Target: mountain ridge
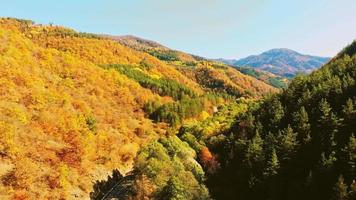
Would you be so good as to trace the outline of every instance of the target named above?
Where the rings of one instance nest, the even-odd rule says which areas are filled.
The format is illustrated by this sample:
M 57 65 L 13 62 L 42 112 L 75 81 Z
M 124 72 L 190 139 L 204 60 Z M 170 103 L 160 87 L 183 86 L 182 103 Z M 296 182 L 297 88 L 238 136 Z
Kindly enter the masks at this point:
M 313 56 L 314 55 L 303 54 L 291 49 L 287 48 L 274 48 L 255 55 L 251 55 L 244 58 L 238 59 L 218 59 L 218 60 L 231 65 L 238 67 L 251 67 L 257 69 L 259 69 L 273 73 L 277 75 L 291 77 L 295 76 L 298 73 L 309 73 L 316 69 L 317 69 L 332 58 L 327 57 Z

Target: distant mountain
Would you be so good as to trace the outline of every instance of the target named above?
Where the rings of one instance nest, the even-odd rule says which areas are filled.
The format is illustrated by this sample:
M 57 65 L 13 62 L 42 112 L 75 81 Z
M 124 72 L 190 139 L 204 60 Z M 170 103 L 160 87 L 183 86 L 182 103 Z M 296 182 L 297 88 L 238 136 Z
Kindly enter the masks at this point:
M 307 55 L 302 54 L 292 50 L 284 48 L 274 49 L 264 52 L 259 55 L 253 55 L 236 61 L 231 65 L 238 66 L 248 66 L 259 69 L 267 71 L 281 76 L 293 77 L 296 73 L 300 72 L 305 73 L 309 73 L 316 69 L 317 69 L 330 60 L 330 58 Z M 224 62 L 228 64 L 230 62 Z
M 177 61 L 192 62 L 206 60 L 206 59 L 199 56 L 192 55 L 187 53 L 171 49 L 154 41 L 149 40 L 141 38 L 131 35 L 118 36 L 104 35 L 104 37 L 108 37 L 106 38 L 112 39 L 120 43 L 120 44 L 139 51 L 143 51 L 163 61 Z
M 220 62 L 230 65 L 234 65 L 236 61 L 237 62 L 239 60 L 235 59 L 231 59 L 220 58 L 218 58 L 220 59 L 216 59 L 214 60 Z

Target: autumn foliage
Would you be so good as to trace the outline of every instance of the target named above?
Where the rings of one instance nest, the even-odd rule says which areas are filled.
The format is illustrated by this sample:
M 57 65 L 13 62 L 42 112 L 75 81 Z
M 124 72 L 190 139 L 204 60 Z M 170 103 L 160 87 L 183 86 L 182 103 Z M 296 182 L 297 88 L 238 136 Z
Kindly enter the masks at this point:
M 199 157 L 200 161 L 205 169 L 206 172 L 212 174 L 218 170 L 219 168 L 219 163 L 215 156 L 213 155 L 207 147 L 203 147 L 200 152 L 200 153 Z
M 206 81 L 221 80 L 224 87 L 244 93 L 249 89 L 258 96 L 276 89 L 240 73 L 230 68 L 224 71 L 210 66 L 201 66 L 190 76 L 174 63 L 161 60 L 154 54 L 129 47 L 109 38 L 87 33 L 80 33 L 66 27 L 38 25 L 31 21 L 7 18 L 0 18 L 0 191 L 0 199 L 80 199 L 87 198 L 95 180 L 104 179 L 114 168 L 124 172 L 130 170 L 137 153 L 142 146 L 166 133 L 167 120 L 156 120 L 149 117 L 143 108 L 150 102 L 158 102 L 162 105 L 156 113 L 163 112 L 158 116 L 168 116 L 173 119 L 172 114 L 179 115 L 179 125 L 185 120 L 197 119 L 204 114 L 212 114 L 213 106 L 229 101 L 226 96 L 227 91 L 210 87 L 210 83 L 199 80 L 200 68 L 209 68 L 209 77 Z M 204 152 L 203 159 L 209 169 L 214 170 L 217 166 L 213 158 Z M 148 83 L 129 75 L 127 71 L 147 77 Z M 192 62 L 194 58 L 180 53 L 179 57 L 185 62 Z M 108 66 L 125 66 L 126 71 L 116 69 Z M 214 95 L 220 91 L 223 95 Z M 189 109 L 198 105 L 198 109 Z

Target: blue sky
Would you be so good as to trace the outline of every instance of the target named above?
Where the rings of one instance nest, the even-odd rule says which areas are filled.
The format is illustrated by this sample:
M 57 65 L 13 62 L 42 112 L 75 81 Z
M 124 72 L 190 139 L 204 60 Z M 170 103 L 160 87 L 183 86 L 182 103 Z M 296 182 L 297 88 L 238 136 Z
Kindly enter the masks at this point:
M 117 35 L 124 35 L 129 34 L 160 42 L 168 47 L 211 58 L 240 58 L 252 54 L 257 54 L 269 49 L 285 47 L 304 53 L 323 56 L 332 56 L 349 43 L 356 38 L 356 0 L 62 0 L 58 1 L 38 0 L 1 0 L 0 16 L 13 17 L 31 19 L 39 23 L 47 24 L 52 23 L 69 27 L 85 32 L 102 33 Z

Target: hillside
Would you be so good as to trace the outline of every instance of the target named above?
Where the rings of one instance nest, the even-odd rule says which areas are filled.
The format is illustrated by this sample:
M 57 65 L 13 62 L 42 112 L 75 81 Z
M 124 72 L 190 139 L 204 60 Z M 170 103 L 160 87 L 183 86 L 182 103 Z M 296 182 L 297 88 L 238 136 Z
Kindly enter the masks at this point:
M 179 51 L 173 50 L 158 43 L 132 36 L 105 36 L 116 40 L 121 44 L 139 51 L 147 53 L 159 59 L 169 65 L 175 68 L 195 82 L 196 82 L 206 89 L 221 92 L 225 92 L 231 95 L 236 96 L 244 95 L 251 97 L 259 97 L 263 94 L 276 91 L 278 90 L 262 81 L 257 80 L 249 75 L 245 75 L 239 71 L 223 63 L 205 59 L 201 57 Z
M 0 18 L 0 106 L 0 132 L 4 135 L 0 139 L 0 199 L 84 199 L 88 197 L 95 180 L 102 180 L 115 169 L 125 172 L 131 170 L 138 151 L 149 143 L 167 135 L 174 134 L 182 124 L 208 118 L 219 106 L 233 102 L 240 97 L 257 99 L 270 92 L 278 90 L 253 78 L 242 74 L 232 68 L 228 68 L 198 61 L 194 69 L 180 61 L 174 63 L 161 60 L 139 49 L 120 44 L 116 41 L 99 35 L 77 32 L 71 29 L 59 26 L 36 24 L 32 21 L 9 18 Z M 199 79 L 198 73 L 210 79 Z
M 161 60 L 166 61 L 176 61 L 193 62 L 199 60 L 204 60 L 206 59 L 196 56 L 191 55 L 180 51 L 174 50 L 171 49 L 156 42 L 141 38 L 133 36 L 115 36 L 105 35 L 105 37 L 112 39 L 119 42 L 121 44 L 125 46 L 127 46 L 136 50 L 141 51 L 147 52 L 149 54 L 156 57 Z
M 210 147 L 218 154 L 221 168 L 218 172 L 208 178 L 208 187 L 212 196 L 217 199 L 355 199 L 356 195 L 355 177 L 356 173 L 355 163 L 356 163 L 355 114 L 356 87 L 355 83 L 356 75 L 356 66 L 355 41 L 326 65 L 308 76 L 300 76 L 293 80 L 287 89 L 281 93 L 273 95 L 250 107 L 248 111 L 235 119 L 235 123 L 226 136 L 228 139 L 221 143 Z
M 283 92 L 271 95 L 259 101 L 246 101 L 241 99 L 234 103 L 221 106 L 218 112 L 211 117 L 201 121 L 184 125 L 177 135 L 155 141 L 141 150 L 135 162 L 134 170 L 127 178 L 113 174 L 117 179 L 110 179 L 106 182 L 97 183 L 91 198 L 99 198 L 104 193 L 113 198 L 120 197 L 135 199 L 256 199 L 290 200 L 305 199 L 338 199 L 344 200 L 355 199 L 356 195 L 355 175 L 356 171 L 356 140 L 354 136 L 356 115 L 355 105 L 356 101 L 356 55 L 354 42 L 337 55 L 331 62 L 307 76 L 298 76 Z M 119 193 L 117 188 L 125 193 Z M 111 187 L 113 192 L 107 191 Z
M 236 67 L 241 73 L 254 77 L 257 79 L 269 84 L 277 88 L 286 88 L 290 81 L 290 79 L 271 73 L 267 71 L 262 70 L 253 68 L 254 67 Z
M 270 199 L 274 200 L 321 199 L 351 200 L 356 198 L 356 141 L 355 137 L 356 103 L 356 42 L 352 43 L 322 67 L 308 75 L 298 75 L 286 86 L 273 82 L 271 78 L 283 82 L 283 77 L 258 69 L 244 68 L 236 69 L 228 65 L 171 49 L 155 42 L 131 36 L 112 36 L 83 33 L 61 26 L 35 24 L 34 21 L 0 17 L 0 124 L 0 199 L 133 199 L 173 199 L 180 200 L 199 199 L 203 200 L 218 199 Z M 280 91 L 275 87 L 286 87 Z
M 264 70 L 273 73 L 277 75 L 288 77 L 293 77 L 297 72 L 305 73 L 309 73 L 318 68 L 328 61 L 330 58 L 321 57 L 306 55 L 301 54 L 295 51 L 288 49 L 282 48 L 280 49 L 272 49 L 268 51 L 262 53 L 258 55 L 253 55 L 236 61 L 231 65 L 238 66 L 249 66 L 258 69 Z
M 164 131 L 145 117 L 142 107 L 145 102 L 150 99 L 165 99 L 150 91 L 141 87 L 138 83 L 113 70 L 105 70 L 93 62 L 105 57 L 104 63 L 116 59 L 122 59 L 127 62 L 125 56 L 131 56 L 132 62 L 139 62 L 141 55 L 128 52 L 119 58 L 115 56 L 95 56 L 89 53 L 98 51 L 91 44 L 96 47 L 110 43 L 93 38 L 83 37 L 55 36 L 56 32 L 48 29 L 65 30 L 58 27 L 43 27 L 34 25 L 30 22 L 4 19 L 0 19 L 0 72 L 1 76 L 0 103 L 0 131 L 3 135 L 0 140 L 1 170 L 0 199 L 44 199 L 49 198 L 58 199 L 63 198 L 68 199 L 76 196 L 80 199 L 87 196 L 92 187 L 92 181 L 105 177 L 114 167 L 125 171 L 130 169 L 132 161 L 141 145 L 156 137 Z M 83 55 L 70 52 L 63 46 L 79 47 L 81 42 L 86 42 L 86 50 L 92 50 Z M 56 48 L 45 48 L 51 44 L 44 44 L 42 39 L 60 47 Z M 38 30 L 47 29 L 48 37 L 43 34 Z M 117 46 L 117 50 L 113 47 L 113 52 L 118 51 L 125 48 Z M 29 30 L 24 31 L 24 27 Z

